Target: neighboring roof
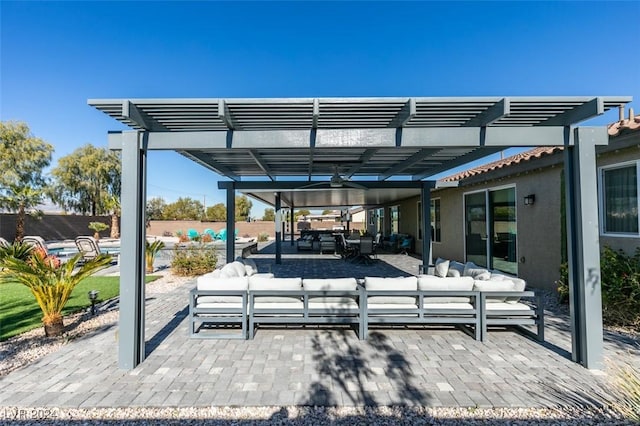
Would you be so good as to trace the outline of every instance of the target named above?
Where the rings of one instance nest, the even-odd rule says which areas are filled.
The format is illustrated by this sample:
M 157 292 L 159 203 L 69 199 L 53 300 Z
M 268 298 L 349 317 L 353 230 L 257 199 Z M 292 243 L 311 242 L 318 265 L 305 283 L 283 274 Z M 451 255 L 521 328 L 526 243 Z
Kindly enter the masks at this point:
M 640 115 L 635 115 L 634 117 L 634 112 L 633 108 L 629 108 L 629 118 L 627 119 L 624 118 L 624 111 L 621 109 L 620 120 L 609 125 L 608 128 L 608 134 L 611 136 L 617 136 L 622 133 L 630 131 L 636 131 L 640 129 Z
M 442 181 L 450 182 L 453 181 L 459 181 L 467 178 L 517 164 L 549 155 L 562 151 L 563 147 L 538 147 L 533 149 L 477 167 L 459 172 L 453 175 L 443 178 Z

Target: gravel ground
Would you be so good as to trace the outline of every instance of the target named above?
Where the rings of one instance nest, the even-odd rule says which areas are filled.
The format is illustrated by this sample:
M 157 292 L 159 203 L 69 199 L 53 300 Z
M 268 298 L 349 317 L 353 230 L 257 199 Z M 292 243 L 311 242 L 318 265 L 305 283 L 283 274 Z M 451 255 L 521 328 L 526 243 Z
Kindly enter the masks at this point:
M 572 407 L 557 409 L 528 408 L 473 409 L 463 408 L 389 407 L 363 408 L 344 407 L 223 407 L 201 408 L 147 408 L 133 407 L 101 409 L 63 409 L 47 407 L 0 407 L 0 424 L 41 425 L 85 424 L 90 425 L 112 425 L 116 424 L 149 425 L 159 424 L 166 425 L 201 424 L 218 425 L 436 425 L 628 425 L 635 424 L 624 420 L 615 413 L 591 408 L 578 408 Z M 0 343 L 0 378 L 54 351 L 81 335 L 116 325 L 118 319 L 117 302 L 107 301 L 102 305 L 98 315 L 92 316 L 87 312 L 75 314 L 64 318 L 67 330 L 63 338 L 46 338 L 41 327 Z M 173 276 L 167 271 L 161 271 L 162 277 L 146 286 L 147 294 L 167 293 L 193 279 Z M 545 295 L 546 308 L 556 313 L 567 309 L 558 303 L 553 294 Z
M 220 425 L 371 425 L 550 425 L 627 425 L 633 424 L 608 412 L 571 409 L 563 410 L 541 409 L 468 409 L 395 407 L 351 408 L 344 407 L 334 408 L 285 406 L 287 407 L 226 407 L 197 409 L 187 408 L 167 408 L 159 409 L 137 408 L 107 409 L 75 409 L 61 410 L 48 408 L 10 409 L 0 418 L 0 424 L 18 424 L 12 417 L 22 418 L 19 424 L 28 425 L 61 425 L 65 424 L 100 425 L 126 424 L 131 425 L 186 425 L 197 424 Z

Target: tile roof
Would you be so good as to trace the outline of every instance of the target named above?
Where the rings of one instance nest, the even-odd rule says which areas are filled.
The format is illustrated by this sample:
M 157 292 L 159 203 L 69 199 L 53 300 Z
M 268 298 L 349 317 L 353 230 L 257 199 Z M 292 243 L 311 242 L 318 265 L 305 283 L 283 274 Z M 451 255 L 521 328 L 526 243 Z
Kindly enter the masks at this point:
M 478 175 L 531 160 L 536 159 L 562 151 L 563 147 L 538 147 L 527 151 L 477 167 L 465 170 L 449 176 L 442 179 L 442 181 L 458 181 Z M 620 109 L 620 120 L 608 125 L 608 134 L 611 136 L 617 136 L 622 133 L 627 133 L 631 131 L 636 131 L 640 129 L 640 115 L 634 115 L 633 107 L 629 109 L 629 118 L 624 119 L 624 108 Z
M 480 174 L 485 173 L 534 159 L 553 154 L 562 150 L 562 147 L 538 147 L 527 151 L 519 153 L 509 157 L 470 169 L 468 169 L 442 179 L 444 181 L 457 181 L 472 177 Z

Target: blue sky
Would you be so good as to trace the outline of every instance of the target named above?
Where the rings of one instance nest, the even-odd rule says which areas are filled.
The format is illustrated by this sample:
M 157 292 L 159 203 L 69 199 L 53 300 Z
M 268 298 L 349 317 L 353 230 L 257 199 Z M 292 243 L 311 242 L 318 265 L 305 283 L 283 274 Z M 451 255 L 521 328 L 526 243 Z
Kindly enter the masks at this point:
M 105 147 L 107 131 L 123 129 L 119 123 L 85 104 L 88 98 L 247 97 L 470 96 L 634 96 L 636 106 L 640 97 L 640 55 L 636 54 L 640 31 L 640 2 L 346 2 L 97 2 L 0 2 L 0 119 L 26 121 L 34 134 L 55 145 L 54 161 L 86 143 Z M 218 176 L 172 152 L 150 153 L 148 196 L 161 196 L 170 202 L 182 195 L 206 201 L 207 205 L 224 201 L 224 193 L 216 189 Z M 615 111 L 588 124 L 604 124 L 618 118 Z M 254 203 L 253 216 L 262 216 L 264 206 Z

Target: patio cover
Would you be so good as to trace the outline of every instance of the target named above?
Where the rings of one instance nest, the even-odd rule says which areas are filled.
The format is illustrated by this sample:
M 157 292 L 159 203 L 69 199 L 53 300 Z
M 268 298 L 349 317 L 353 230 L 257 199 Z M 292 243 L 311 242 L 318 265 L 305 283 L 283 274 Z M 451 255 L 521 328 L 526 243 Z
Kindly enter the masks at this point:
M 602 334 L 595 155 L 595 145 L 607 145 L 606 127 L 573 127 L 578 123 L 630 102 L 631 97 L 493 97 L 471 98 L 328 98 L 274 99 L 92 99 L 89 104 L 127 125 L 132 130 L 109 133 L 109 148 L 122 151 L 122 241 L 120 343 L 119 365 L 129 370 L 144 360 L 144 270 L 143 266 L 146 154 L 148 150 L 173 150 L 226 177 L 229 230 L 233 227 L 233 195 L 250 178 L 261 177 L 270 181 L 277 190 L 283 178 L 298 179 L 298 190 L 316 178 L 321 181 L 336 172 L 345 178 L 364 177 L 380 181 L 402 179 L 415 182 L 422 195 L 423 217 L 428 217 L 429 190 L 435 183 L 423 179 L 510 147 L 565 146 L 566 197 L 574 360 L 590 368 L 600 367 L 602 355 Z M 282 193 L 273 201 L 280 210 Z M 232 238 L 227 247 L 233 253 Z

